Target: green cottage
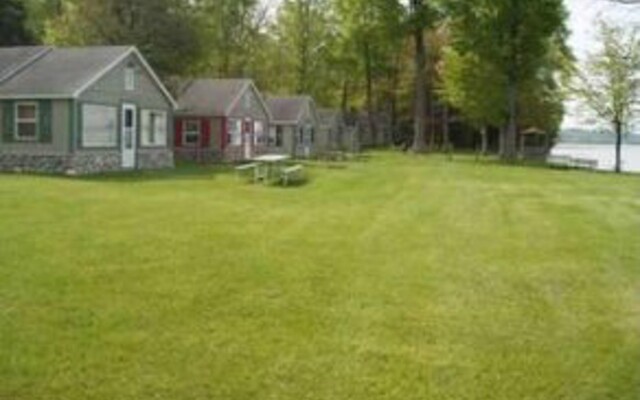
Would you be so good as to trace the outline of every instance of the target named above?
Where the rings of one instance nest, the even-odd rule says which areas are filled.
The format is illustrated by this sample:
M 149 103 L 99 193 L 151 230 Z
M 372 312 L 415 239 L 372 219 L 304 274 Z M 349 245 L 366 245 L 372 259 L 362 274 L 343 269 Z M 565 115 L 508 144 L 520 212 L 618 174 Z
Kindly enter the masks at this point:
M 173 111 L 176 106 L 175 101 L 137 49 L 129 46 L 65 48 L 36 46 L 0 48 L 0 171 L 27 171 L 51 173 L 86 174 L 135 169 L 157 169 L 173 167 Z

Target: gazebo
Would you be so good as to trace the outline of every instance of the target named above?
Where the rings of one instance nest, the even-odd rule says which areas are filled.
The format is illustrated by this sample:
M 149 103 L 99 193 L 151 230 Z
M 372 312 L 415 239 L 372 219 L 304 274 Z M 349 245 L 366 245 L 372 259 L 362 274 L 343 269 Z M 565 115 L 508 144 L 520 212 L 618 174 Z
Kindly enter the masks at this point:
M 520 132 L 519 148 L 520 156 L 522 159 L 528 158 L 537 159 L 546 157 L 550 147 L 550 137 L 549 133 L 536 127 L 532 127 Z

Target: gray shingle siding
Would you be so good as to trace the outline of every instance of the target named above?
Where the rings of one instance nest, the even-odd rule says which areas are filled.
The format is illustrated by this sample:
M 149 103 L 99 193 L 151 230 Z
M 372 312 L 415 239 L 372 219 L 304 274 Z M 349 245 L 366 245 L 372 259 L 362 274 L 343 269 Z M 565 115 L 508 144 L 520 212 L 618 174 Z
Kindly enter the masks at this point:
M 258 96 L 254 90 L 250 88 L 251 89 L 245 91 L 235 106 L 229 114 L 230 118 L 244 118 L 249 117 L 255 120 L 261 120 L 268 124 L 269 122 L 269 117 Z
M 129 102 L 143 108 L 151 108 L 161 110 L 171 110 L 172 106 L 168 100 L 162 93 L 146 70 L 135 56 L 131 55 L 119 64 L 79 96 L 79 100 L 83 102 L 114 105 L 119 105 L 123 102 Z M 135 90 L 131 91 L 125 90 L 125 69 L 130 64 L 134 65 L 136 72 L 136 81 Z
M 6 153 L 17 152 L 35 155 L 57 155 L 69 153 L 70 137 L 70 125 L 69 121 L 70 107 L 70 100 L 52 100 L 51 122 L 52 130 L 52 143 L 13 142 L 7 144 L 4 139 L 4 135 L 0 135 L 0 152 Z M 4 104 L 8 101 L 0 100 L 0 130 L 4 125 Z

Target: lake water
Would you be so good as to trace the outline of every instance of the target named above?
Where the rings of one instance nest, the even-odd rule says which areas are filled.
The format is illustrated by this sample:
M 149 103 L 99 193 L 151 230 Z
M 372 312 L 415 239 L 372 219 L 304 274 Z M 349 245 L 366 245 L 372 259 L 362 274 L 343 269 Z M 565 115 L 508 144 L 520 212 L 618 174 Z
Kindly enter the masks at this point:
M 615 145 L 611 144 L 587 144 L 565 143 L 555 145 L 551 152 L 551 155 L 558 156 L 569 156 L 575 158 L 593 159 L 598 161 L 598 170 L 613 171 L 615 166 Z M 626 172 L 631 172 L 640 173 L 640 145 L 634 144 L 625 144 L 622 148 L 622 169 Z

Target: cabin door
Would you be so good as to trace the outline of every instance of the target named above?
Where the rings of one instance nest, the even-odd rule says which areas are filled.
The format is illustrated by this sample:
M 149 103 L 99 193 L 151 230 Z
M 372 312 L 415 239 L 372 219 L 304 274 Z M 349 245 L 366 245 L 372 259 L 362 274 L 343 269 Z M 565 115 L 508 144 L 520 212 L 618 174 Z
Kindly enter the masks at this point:
M 131 169 L 135 168 L 136 160 L 137 134 L 136 106 L 131 104 L 124 104 L 122 110 L 121 148 L 122 156 L 122 167 L 126 169 Z
M 243 124 L 243 154 L 245 159 L 249 159 L 253 158 L 253 125 L 250 120 L 246 120 Z

